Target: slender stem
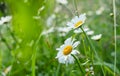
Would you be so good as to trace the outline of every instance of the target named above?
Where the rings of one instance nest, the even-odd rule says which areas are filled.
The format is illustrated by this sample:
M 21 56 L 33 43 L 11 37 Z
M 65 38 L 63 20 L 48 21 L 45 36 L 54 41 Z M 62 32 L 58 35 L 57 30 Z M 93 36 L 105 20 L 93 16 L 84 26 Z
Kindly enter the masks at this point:
M 18 42 L 15 36 L 14 35 L 14 34 L 8 25 L 6 25 L 7 29 L 9 30 L 10 34 L 16 43 L 18 43 Z
M 116 9 L 115 0 L 113 0 L 113 11 L 114 15 L 113 20 L 114 18 L 114 40 L 115 44 L 114 48 L 115 52 L 114 63 L 114 76 L 116 76 L 116 72 L 115 74 L 116 70 L 116 58 L 117 60 L 116 55 L 117 46 L 116 41 L 117 43 L 116 34 Z
M 86 34 L 82 27 L 80 27 L 86 37 L 87 40 L 91 48 L 95 54 L 97 58 L 98 59 L 99 59 L 98 55 L 95 49 L 95 48 L 89 38 Z
M 82 38 L 83 45 L 85 52 L 84 50 L 85 53 L 85 55 L 88 59 L 87 55 L 85 43 L 83 37 Z
M 5 44 L 10 51 L 13 49 L 9 46 L 9 45 L 5 38 L 2 36 L 1 31 L 0 34 L 1 39 Z
M 79 15 L 77 5 L 77 4 L 76 0 L 73 0 L 73 1 L 75 8 L 75 12 L 78 17 Z
M 42 34 L 40 34 L 34 45 L 34 50 L 32 60 L 32 76 L 35 76 L 35 68 L 36 56 L 37 49 L 37 45 L 39 42 L 41 38 Z
M 97 58 L 98 60 L 99 58 L 93 45 L 89 38 L 86 34 L 82 27 L 80 27 L 86 37 L 87 40 L 91 48 L 94 52 Z M 75 6 L 76 14 L 78 17 L 79 15 L 77 10 L 79 10 L 77 8 L 77 4 L 76 0 L 73 1 L 73 2 Z
M 73 13 L 66 5 L 62 4 L 61 4 L 63 7 L 67 9 L 70 14 L 71 15 L 75 15 Z
M 60 62 L 57 68 L 56 75 L 54 76 L 59 76 L 59 71 L 61 66 Z
M 35 67 L 36 55 L 36 49 L 34 53 L 33 52 L 32 63 L 32 76 L 35 76 Z
M 80 63 L 78 59 L 75 55 L 71 54 L 73 56 L 77 63 L 81 72 L 84 73 L 84 72 L 81 67 Z

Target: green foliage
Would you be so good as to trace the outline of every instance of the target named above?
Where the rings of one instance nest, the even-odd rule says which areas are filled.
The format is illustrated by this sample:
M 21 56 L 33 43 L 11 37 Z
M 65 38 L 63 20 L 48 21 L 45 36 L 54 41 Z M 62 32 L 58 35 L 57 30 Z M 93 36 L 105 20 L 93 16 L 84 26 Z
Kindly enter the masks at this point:
M 76 11 L 74 7 L 73 0 L 68 0 L 68 4 L 66 5 L 65 5 L 58 3 L 54 0 L 18 0 L 20 1 L 14 0 L 5 0 L 5 2 L 7 6 L 7 15 L 11 15 L 12 17 L 12 21 L 11 23 L 3 24 L 3 26 L 0 25 L 0 75 L 5 71 L 8 66 L 12 66 L 12 70 L 6 75 L 11 76 L 31 76 L 31 72 L 33 76 L 34 76 L 34 69 L 35 71 L 35 75 L 38 76 L 80 76 L 90 74 L 87 76 L 91 76 L 90 73 L 85 72 L 85 69 L 91 67 L 91 64 L 94 68 L 94 70 L 95 76 L 113 76 L 114 74 L 114 54 L 115 56 L 114 48 L 114 44 L 113 15 L 113 11 L 112 1 L 108 0 L 77 0 L 78 13 L 81 14 L 81 13 L 85 13 L 87 14 L 87 18 L 85 23 L 84 23 L 83 27 L 86 26 L 90 28 L 90 29 L 94 31 L 94 35 L 102 33 L 102 37 L 101 40 L 97 41 L 91 40 L 93 44 L 96 49 L 96 51 L 100 60 L 97 60 L 97 57 L 93 54 L 93 50 L 90 47 L 84 34 L 82 33 L 73 35 L 74 34 L 73 30 L 69 31 L 65 36 L 60 36 L 60 34 L 64 32 L 59 32 L 57 28 L 60 27 L 66 27 L 66 23 L 71 20 L 74 16 Z M 82 69 L 85 73 L 84 74 L 80 71 L 78 66 L 77 63 L 67 65 L 61 64 L 58 61 L 55 57 L 57 54 L 56 48 L 60 47 L 68 37 L 73 36 L 74 37 L 82 43 L 76 48 L 79 50 L 80 54 L 78 57 L 82 67 Z M 120 47 L 119 48 L 120 42 L 120 12 L 120 5 L 119 0 L 116 0 L 117 28 L 117 59 L 116 72 L 116 76 L 119 76 L 120 70 L 120 61 L 120 57 L 119 59 L 120 51 L 119 53 Z M 55 16 L 52 23 L 51 21 L 51 25 L 47 25 L 48 20 L 51 15 L 55 15 Z M 51 27 L 55 28 L 51 32 L 47 34 L 43 34 L 43 31 L 47 32 Z M 101 14 L 96 14 L 96 11 L 100 9 L 101 7 L 105 9 L 103 10 Z M 2 11 L 1 13 L 0 11 L 0 16 L 3 15 Z M 60 10 L 57 13 L 56 10 Z M 91 38 L 91 36 L 88 37 Z M 6 44 L 7 42 L 8 46 Z

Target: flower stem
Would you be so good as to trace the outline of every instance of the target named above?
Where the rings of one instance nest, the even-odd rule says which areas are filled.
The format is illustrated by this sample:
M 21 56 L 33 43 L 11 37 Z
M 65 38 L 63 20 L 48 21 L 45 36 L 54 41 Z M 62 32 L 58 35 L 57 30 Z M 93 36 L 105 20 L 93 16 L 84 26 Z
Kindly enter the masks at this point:
M 80 62 L 76 56 L 72 54 L 71 55 L 73 56 L 77 63 L 81 72 L 84 74 L 84 72 L 81 67 Z
M 115 74 L 116 70 L 116 58 L 117 60 L 116 55 L 117 45 L 116 41 L 117 43 L 116 34 L 116 9 L 115 0 L 113 0 L 113 11 L 114 15 L 113 19 L 114 21 L 114 41 L 115 45 L 114 48 L 115 52 L 114 63 L 114 76 L 116 76 L 116 72 Z
M 18 41 L 14 35 L 13 31 L 12 31 L 8 25 L 6 25 L 7 28 L 10 33 L 10 34 L 16 43 L 18 43 Z
M 80 27 L 86 37 L 87 40 L 91 48 L 95 54 L 97 58 L 98 59 L 99 59 L 98 55 L 95 49 L 95 48 L 89 38 L 86 34 L 82 27 Z
M 99 59 L 98 55 L 92 43 L 89 38 L 86 34 L 82 27 L 80 27 L 86 37 L 87 40 L 91 48 L 94 52 L 97 58 L 98 59 Z M 78 15 L 79 17 L 78 9 L 77 8 L 77 4 L 76 0 L 73 1 L 75 8 L 77 17 Z
M 41 38 L 42 34 L 40 34 L 33 47 L 34 47 L 34 50 L 32 60 L 32 76 L 35 76 L 35 68 L 36 56 L 37 49 L 37 45 L 39 42 Z
M 1 39 L 5 44 L 10 51 L 13 49 L 9 46 L 9 45 L 5 38 L 2 36 L 1 31 L 0 34 Z
M 75 8 L 75 12 L 78 17 L 79 15 L 77 5 L 77 4 L 76 0 L 73 0 L 73 1 Z
M 32 76 L 35 76 L 35 67 L 36 55 L 36 49 L 34 53 L 33 52 L 32 63 Z
M 61 65 L 60 62 L 57 68 L 56 75 L 54 76 L 59 76 L 59 73 Z

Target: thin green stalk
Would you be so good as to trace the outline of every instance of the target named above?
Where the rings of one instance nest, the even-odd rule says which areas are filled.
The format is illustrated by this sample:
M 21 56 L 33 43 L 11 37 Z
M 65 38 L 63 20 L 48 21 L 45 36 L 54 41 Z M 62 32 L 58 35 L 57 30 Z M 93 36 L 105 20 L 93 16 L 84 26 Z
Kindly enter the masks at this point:
M 15 42 L 18 43 L 18 41 L 14 35 L 14 34 L 8 25 L 6 25 L 7 28 L 10 33 L 10 34 Z
M 32 60 L 32 76 L 35 76 L 35 68 L 36 56 L 37 49 L 37 45 L 39 42 L 41 38 L 42 34 L 40 34 L 33 47 L 34 47 L 34 50 Z
M 95 54 L 97 58 L 98 59 L 99 59 L 98 55 L 95 49 L 95 48 L 89 38 L 86 34 L 82 27 L 80 27 L 86 37 L 87 40 L 91 48 Z
M 116 70 L 116 58 L 117 60 L 116 55 L 117 46 L 116 41 L 117 43 L 116 34 L 116 9 L 115 0 L 113 0 L 113 8 L 114 18 L 113 16 L 114 24 L 114 40 L 115 44 L 114 48 L 115 52 L 114 63 L 114 76 L 116 76 L 116 72 L 115 74 Z
M 103 68 L 104 66 L 102 62 L 101 68 L 103 73 L 103 76 L 105 76 L 105 73 Z
M 32 76 L 35 76 L 35 67 L 36 55 L 36 49 L 34 53 L 33 52 L 32 63 Z
M 80 62 L 76 56 L 72 54 L 71 55 L 73 56 L 77 63 L 81 72 L 84 74 L 85 74 L 81 67 Z
M 60 62 L 57 68 L 56 75 L 54 76 L 59 76 L 59 73 L 61 65 Z
M 70 15 L 74 15 L 72 11 L 65 5 L 64 4 L 60 4 L 69 11 Z
M 84 50 L 86 58 L 87 56 L 86 47 L 84 41 L 84 39 L 82 39 Z M 82 38 L 83 38 L 83 37 L 82 36 Z
M 78 17 L 79 15 L 77 5 L 77 4 L 76 0 L 73 0 L 73 3 L 75 7 L 75 12 Z
M 9 45 L 5 38 L 2 36 L 1 31 L 0 34 L 1 39 L 10 51 L 13 49 L 9 46 Z

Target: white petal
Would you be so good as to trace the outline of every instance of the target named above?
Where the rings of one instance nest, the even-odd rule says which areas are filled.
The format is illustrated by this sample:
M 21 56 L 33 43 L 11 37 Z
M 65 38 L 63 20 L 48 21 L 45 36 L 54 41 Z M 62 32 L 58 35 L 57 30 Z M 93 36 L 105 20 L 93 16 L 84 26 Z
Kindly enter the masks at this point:
M 75 54 L 80 54 L 80 52 L 76 50 L 72 50 L 71 54 L 77 55 Z
M 68 55 L 67 63 L 71 63 L 70 64 L 74 63 L 74 58 L 70 55 Z
M 65 58 L 67 57 L 64 56 L 62 56 L 58 58 L 58 60 L 60 63 L 64 63 L 65 65 Z
M 80 43 L 80 41 L 78 41 L 73 44 L 73 48 L 77 47 Z
M 66 39 L 64 43 L 66 44 L 70 44 L 72 40 L 72 37 L 71 37 L 67 39 Z
M 60 51 L 64 49 L 65 45 L 64 44 L 59 47 L 61 48 L 56 48 L 56 50 Z
M 72 26 L 74 24 L 70 22 L 69 23 L 68 21 L 67 26 Z
M 92 36 L 91 39 L 96 40 L 97 40 L 101 39 L 102 35 L 103 34 L 99 34 L 99 35 Z
M 56 57 L 54 58 L 58 58 L 64 55 L 62 53 L 61 51 L 59 52 L 58 52 Z

